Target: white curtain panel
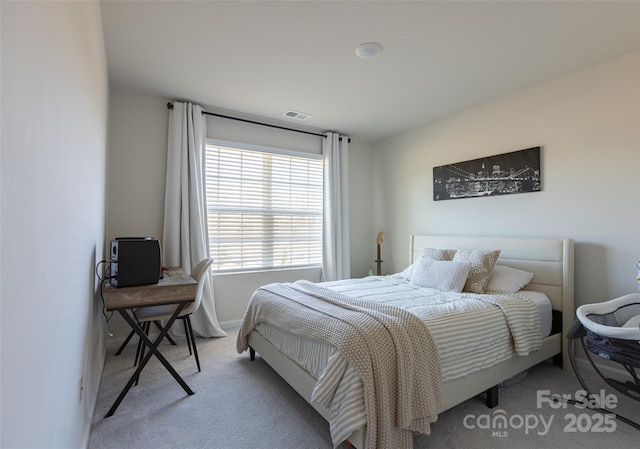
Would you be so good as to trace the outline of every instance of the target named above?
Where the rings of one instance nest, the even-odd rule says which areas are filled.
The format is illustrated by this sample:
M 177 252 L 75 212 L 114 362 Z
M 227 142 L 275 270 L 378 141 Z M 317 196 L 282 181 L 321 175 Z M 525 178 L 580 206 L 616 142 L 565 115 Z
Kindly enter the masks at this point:
M 349 200 L 348 181 L 348 138 L 332 132 L 328 132 L 323 142 L 324 178 L 323 242 L 323 282 L 350 278 Z
M 206 118 L 202 115 L 202 107 L 188 103 L 173 102 L 173 109 L 169 116 L 167 163 L 163 236 L 163 266 L 180 266 L 188 273 L 201 260 L 209 255 L 208 243 L 206 205 L 204 185 L 204 160 L 206 136 Z M 203 337 L 219 337 L 227 335 L 219 325 L 216 314 L 211 276 L 207 275 L 200 307 L 191 315 L 191 321 L 194 332 Z M 179 326 L 173 326 L 176 334 L 183 333 Z

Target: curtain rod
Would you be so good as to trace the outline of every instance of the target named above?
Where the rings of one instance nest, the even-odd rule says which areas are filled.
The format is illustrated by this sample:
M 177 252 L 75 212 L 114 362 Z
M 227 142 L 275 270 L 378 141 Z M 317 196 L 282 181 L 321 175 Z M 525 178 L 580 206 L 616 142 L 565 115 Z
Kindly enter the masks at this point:
M 295 132 L 307 134 L 316 136 L 326 138 L 326 135 L 312 132 L 285 127 L 276 125 L 259 122 L 225 115 L 214 113 L 208 112 L 203 110 L 202 114 L 233 120 L 269 127 Z M 168 109 L 173 109 L 173 104 L 169 102 L 167 104 Z M 348 142 L 352 141 L 349 137 Z M 339 139 L 342 140 L 342 137 Z

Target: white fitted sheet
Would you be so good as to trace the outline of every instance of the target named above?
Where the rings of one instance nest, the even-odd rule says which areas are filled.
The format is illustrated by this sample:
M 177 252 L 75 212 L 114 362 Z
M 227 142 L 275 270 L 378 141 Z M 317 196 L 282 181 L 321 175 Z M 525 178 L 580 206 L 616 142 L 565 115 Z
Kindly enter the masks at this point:
M 547 295 L 540 292 L 521 290 L 517 293 L 532 300 L 536 306 L 540 320 L 541 335 L 543 339 L 551 334 L 553 313 L 552 312 L 552 305 Z

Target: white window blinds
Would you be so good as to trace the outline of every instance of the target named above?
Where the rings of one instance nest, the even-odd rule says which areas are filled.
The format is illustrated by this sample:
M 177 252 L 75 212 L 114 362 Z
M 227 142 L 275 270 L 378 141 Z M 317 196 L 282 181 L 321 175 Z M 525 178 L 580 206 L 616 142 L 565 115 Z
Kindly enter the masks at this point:
M 302 156 L 208 144 L 206 154 L 206 189 L 210 254 L 214 261 L 213 269 L 219 272 L 322 265 L 322 239 L 323 167 L 321 157 L 312 155 Z

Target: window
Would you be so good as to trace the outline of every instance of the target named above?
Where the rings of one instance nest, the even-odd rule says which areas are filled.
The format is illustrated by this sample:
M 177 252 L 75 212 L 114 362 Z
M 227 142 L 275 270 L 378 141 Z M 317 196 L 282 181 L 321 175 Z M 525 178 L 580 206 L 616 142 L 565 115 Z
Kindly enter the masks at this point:
M 209 142 L 206 151 L 206 197 L 210 254 L 214 261 L 213 270 L 220 272 L 308 266 L 320 266 L 322 262 L 322 240 L 323 168 L 321 156 L 302 154 L 294 154 L 259 148 L 216 145 Z

